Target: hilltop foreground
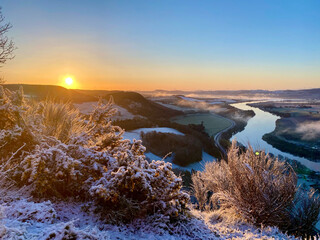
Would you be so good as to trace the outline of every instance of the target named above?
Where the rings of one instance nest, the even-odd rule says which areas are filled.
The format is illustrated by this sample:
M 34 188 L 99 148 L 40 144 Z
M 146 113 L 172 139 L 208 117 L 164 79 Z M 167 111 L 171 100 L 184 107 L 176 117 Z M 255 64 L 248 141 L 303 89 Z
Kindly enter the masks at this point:
M 296 174 L 286 163 L 270 158 L 263 153 L 259 157 L 250 149 L 241 153 L 234 142 L 228 153 L 228 161 L 207 163 L 205 171 L 192 174 L 193 192 L 183 191 L 182 179 L 174 174 L 171 163 L 160 161 L 147 161 L 145 154 L 146 149 L 140 141 L 123 139 L 124 131 L 119 127 L 113 125 L 109 118 L 116 113 L 111 101 L 107 104 L 100 102 L 89 116 L 82 115 L 68 103 L 59 103 L 47 100 L 36 102 L 26 100 L 22 89 L 12 92 L 0 86 L 0 199 L 1 208 L 0 239 L 169 239 L 294 239 L 279 230 L 297 235 L 314 235 L 313 227 L 318 219 L 320 202 L 313 192 L 306 194 L 298 192 L 296 186 Z M 192 205 L 190 201 L 190 193 L 197 197 L 197 204 Z
M 36 201 L 29 196 L 25 192 L 12 190 L 2 195 L 1 201 L 2 209 L 2 217 L 0 225 L 0 238 L 3 239 L 66 239 L 88 239 L 93 240 L 108 239 L 159 239 L 163 240 L 186 239 L 296 239 L 282 233 L 276 228 L 266 227 L 263 229 L 257 228 L 245 223 L 229 223 L 227 219 L 221 219 L 217 213 L 208 213 L 192 210 L 190 216 L 182 218 L 178 221 L 172 223 L 169 218 L 159 214 L 135 220 L 128 224 L 107 224 L 105 220 L 98 214 L 93 214 L 88 207 L 92 202 L 54 201 Z

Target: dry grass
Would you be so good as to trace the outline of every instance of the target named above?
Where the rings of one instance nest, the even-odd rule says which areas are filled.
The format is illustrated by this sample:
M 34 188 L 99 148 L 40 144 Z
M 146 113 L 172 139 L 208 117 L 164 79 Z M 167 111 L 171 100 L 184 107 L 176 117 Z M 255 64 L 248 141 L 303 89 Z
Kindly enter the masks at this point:
M 320 200 L 313 189 L 308 193 L 297 188 L 297 178 L 296 174 L 289 164 L 267 155 L 263 151 L 258 154 L 250 147 L 241 154 L 234 140 L 228 154 L 228 161 L 206 163 L 205 170 L 202 174 L 197 173 L 192 176 L 195 196 L 198 198 L 199 204 L 203 204 L 203 197 L 206 196 L 207 191 L 214 191 L 211 200 L 211 204 L 219 208 L 219 212 L 223 213 L 231 219 L 240 219 L 258 226 L 275 226 L 294 235 L 301 236 L 305 236 L 314 234 L 313 229 L 316 223 L 319 219 L 320 205 Z
M 244 153 L 240 154 L 235 142 L 234 141 L 228 155 L 228 162 L 224 161 L 208 163 L 203 177 L 209 189 L 214 192 L 212 199 L 218 200 L 222 209 L 232 209 L 245 220 L 256 225 L 278 225 L 286 219 L 286 210 L 294 198 L 296 190 L 297 176 L 290 166 L 284 162 L 271 158 L 263 152 L 257 156 L 251 147 Z
M 58 103 L 53 100 L 47 100 L 43 102 L 35 102 L 30 104 L 30 108 L 24 113 L 24 117 L 29 124 L 31 121 L 36 122 L 41 118 L 41 122 L 37 124 L 42 129 L 39 129 L 43 135 L 48 136 L 52 136 L 64 143 L 69 143 L 72 138 L 79 135 L 86 131 L 86 125 L 83 118 L 80 113 L 79 110 L 74 108 L 71 103 Z
M 192 182 L 192 186 L 191 184 L 193 196 L 194 195 L 197 198 L 200 210 L 203 210 L 207 201 L 207 195 L 208 191 L 202 178 L 201 177 L 201 172 L 197 172 L 191 176 Z

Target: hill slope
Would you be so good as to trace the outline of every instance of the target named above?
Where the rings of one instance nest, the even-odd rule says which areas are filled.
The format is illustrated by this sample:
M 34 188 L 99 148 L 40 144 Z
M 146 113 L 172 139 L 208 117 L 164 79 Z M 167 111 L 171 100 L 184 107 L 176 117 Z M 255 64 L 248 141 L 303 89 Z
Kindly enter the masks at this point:
M 39 99 L 53 98 L 54 99 L 64 101 L 70 101 L 75 103 L 79 103 L 91 101 L 97 101 L 98 98 L 81 92 L 79 90 L 67 89 L 63 87 L 59 86 L 51 85 L 40 85 L 18 84 L 5 84 L 4 86 L 10 90 L 13 91 L 17 90 L 22 86 L 25 94 L 32 98 Z
M 166 119 L 183 114 L 183 112 L 177 110 L 171 109 L 149 100 L 140 94 L 136 92 L 124 91 L 115 91 L 93 90 L 80 90 L 84 93 L 92 96 L 101 97 L 104 99 L 109 100 L 111 96 L 113 97 L 115 104 L 125 108 L 133 114 L 142 116 L 153 119 L 158 118 L 166 118 Z

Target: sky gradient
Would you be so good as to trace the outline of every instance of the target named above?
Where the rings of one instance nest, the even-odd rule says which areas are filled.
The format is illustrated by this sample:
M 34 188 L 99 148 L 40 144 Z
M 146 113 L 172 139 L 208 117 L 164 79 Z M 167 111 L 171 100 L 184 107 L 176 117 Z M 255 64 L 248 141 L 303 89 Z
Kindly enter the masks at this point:
M 15 42 L 17 47 L 15 59 L 7 63 L 0 73 L 8 83 L 53 84 L 61 84 L 65 77 L 72 76 L 76 83 L 75 88 L 92 89 L 113 89 L 134 90 L 173 89 L 188 90 L 288 89 L 320 88 L 320 1 L 283 0 L 245 1 L 230 0 L 216 1 L 161 0 L 157 1 L 59 0 L 1 0 L 2 13 L 13 26 L 9 34 Z

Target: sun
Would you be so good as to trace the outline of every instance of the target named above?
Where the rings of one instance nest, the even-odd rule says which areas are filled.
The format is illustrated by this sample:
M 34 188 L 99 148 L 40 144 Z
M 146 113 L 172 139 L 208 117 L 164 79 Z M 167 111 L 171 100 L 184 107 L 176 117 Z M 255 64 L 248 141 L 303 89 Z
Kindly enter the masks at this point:
M 71 86 L 73 83 L 73 79 L 71 77 L 67 77 L 65 80 L 65 82 L 67 86 Z

